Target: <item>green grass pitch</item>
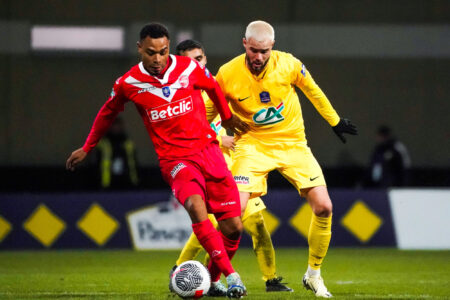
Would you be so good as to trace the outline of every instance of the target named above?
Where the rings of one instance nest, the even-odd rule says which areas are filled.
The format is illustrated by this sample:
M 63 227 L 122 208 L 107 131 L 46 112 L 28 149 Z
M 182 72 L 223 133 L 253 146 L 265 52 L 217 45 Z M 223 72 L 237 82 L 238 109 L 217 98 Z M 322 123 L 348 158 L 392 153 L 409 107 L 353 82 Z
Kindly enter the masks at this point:
M 155 251 L 139 252 L 126 250 L 60 251 L 0 251 L 0 298 L 7 299 L 178 299 L 168 292 L 168 273 L 178 255 L 178 251 Z M 326 285 L 336 298 L 341 299 L 450 299 L 450 251 L 400 251 L 395 249 L 361 248 L 331 248 L 327 256 L 322 272 Z M 307 249 L 277 249 L 277 270 L 295 291 L 291 293 L 267 293 L 253 253 L 250 249 L 240 249 L 233 261 L 234 266 L 241 275 L 248 289 L 248 299 L 314 299 L 313 294 L 302 287 L 301 279 L 306 267 Z

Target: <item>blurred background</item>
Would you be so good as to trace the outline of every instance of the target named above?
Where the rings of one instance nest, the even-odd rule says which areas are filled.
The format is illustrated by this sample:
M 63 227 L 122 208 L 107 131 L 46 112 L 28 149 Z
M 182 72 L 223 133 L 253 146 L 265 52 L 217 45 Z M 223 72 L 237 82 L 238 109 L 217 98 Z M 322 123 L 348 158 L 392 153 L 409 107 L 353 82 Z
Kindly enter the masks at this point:
M 427 188 L 431 191 L 447 191 L 450 184 L 450 14 L 450 2 L 445 0 L 381 0 L 305 1 L 283 0 L 234 1 L 200 0 L 187 4 L 178 0 L 155 1 L 22 1 L 0 0 L 0 185 L 4 223 L 3 228 L 17 228 L 42 203 L 56 211 L 65 205 L 60 199 L 64 193 L 88 193 L 88 198 L 79 210 L 80 214 L 95 201 L 106 207 L 109 195 L 133 194 L 134 208 L 168 198 L 168 187 L 162 180 L 153 148 L 140 118 L 132 104 L 127 106 L 120 122 L 123 132 L 120 141 L 130 141 L 133 146 L 122 154 L 123 162 L 115 161 L 99 148 L 86 164 L 74 173 L 64 170 L 65 160 L 74 149 L 82 146 L 98 110 L 108 97 L 115 80 L 140 60 L 135 49 L 139 31 L 146 22 L 161 22 L 170 29 L 172 54 L 177 43 L 187 38 L 197 39 L 205 45 L 209 68 L 214 74 L 222 64 L 243 52 L 242 41 L 246 25 L 252 20 L 263 19 L 275 27 L 275 49 L 292 53 L 304 63 L 340 115 L 349 118 L 358 126 L 359 135 L 342 144 L 304 95 L 299 92 L 309 145 L 323 169 L 331 191 L 345 191 L 349 193 L 339 197 L 350 199 L 346 208 L 353 207 L 361 192 L 382 193 L 383 200 L 366 200 L 383 220 L 382 225 L 391 224 L 389 246 L 396 243 L 389 210 L 388 196 L 391 187 Z M 275 171 L 269 178 L 269 186 L 284 193 L 293 192 L 293 187 Z M 40 242 L 11 242 L 13 234 L 4 234 L 3 247 L 42 247 Z M 26 212 L 18 213 L 11 203 L 24 205 L 31 208 Z M 115 188 L 126 191 L 110 194 L 97 191 Z M 75 222 L 81 216 L 74 214 L 64 219 Z M 449 198 L 447 193 L 442 196 L 448 209 Z M 122 178 L 109 180 L 120 170 Z M 365 241 L 356 239 L 356 243 L 365 244 L 371 237 Z M 150 199 L 153 192 L 161 196 Z M 298 199 L 294 191 L 291 196 Z

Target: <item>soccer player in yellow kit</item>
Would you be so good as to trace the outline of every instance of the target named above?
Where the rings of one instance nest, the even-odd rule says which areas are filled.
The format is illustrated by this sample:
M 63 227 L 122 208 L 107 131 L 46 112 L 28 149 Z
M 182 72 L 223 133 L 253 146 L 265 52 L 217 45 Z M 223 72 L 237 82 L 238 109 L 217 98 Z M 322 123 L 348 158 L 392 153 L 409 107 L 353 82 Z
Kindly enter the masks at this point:
M 262 21 L 255 21 L 248 25 L 243 42 L 246 52 L 228 62 L 220 68 L 216 78 L 234 113 L 250 126 L 250 131 L 237 138 L 232 171 L 235 178 L 246 178 L 240 182 L 237 182 L 241 200 L 241 208 L 245 209 L 246 205 L 252 198 L 265 194 L 267 177 L 269 172 L 276 169 L 306 198 L 313 211 L 308 237 L 309 249 L 308 267 L 303 279 L 304 287 L 313 291 L 317 297 L 333 297 L 325 286 L 320 273 L 320 268 L 327 251 L 331 236 L 332 203 L 328 194 L 324 177 L 321 169 L 307 144 L 299 100 L 294 87 L 300 88 L 322 116 L 332 127 L 341 140 L 345 142 L 344 133 L 357 134 L 356 128 L 349 120 L 340 118 L 323 92 L 315 82 L 302 62 L 288 53 L 272 50 L 274 43 L 274 31 L 271 25 Z
M 292 290 L 281 282 L 283 277 L 277 277 L 275 263 L 275 253 L 270 234 L 267 229 L 264 222 L 262 211 L 266 208 L 261 198 L 256 197 L 251 199 L 242 214 L 242 219 L 245 230 L 251 235 L 254 249 L 260 269 L 263 274 L 263 278 L 266 282 L 266 291 L 286 291 L 291 292 Z M 206 93 L 201 94 L 205 100 L 205 106 L 208 120 L 215 131 L 227 164 L 231 168 L 235 144 L 234 137 L 226 135 L 226 131 L 221 125 L 221 119 L 217 112 L 213 103 L 209 98 Z M 206 58 L 203 46 L 198 42 L 194 40 L 185 40 L 176 46 L 177 55 L 187 56 L 198 61 L 201 65 L 206 65 Z M 194 234 L 192 234 L 182 250 L 176 264 L 179 265 L 183 262 L 195 258 L 203 248 L 202 247 Z M 211 296 L 222 296 L 226 295 L 226 288 L 218 281 L 212 283 L 212 288 L 208 294 Z M 217 228 L 217 222 L 212 214 L 208 216 L 211 221 Z

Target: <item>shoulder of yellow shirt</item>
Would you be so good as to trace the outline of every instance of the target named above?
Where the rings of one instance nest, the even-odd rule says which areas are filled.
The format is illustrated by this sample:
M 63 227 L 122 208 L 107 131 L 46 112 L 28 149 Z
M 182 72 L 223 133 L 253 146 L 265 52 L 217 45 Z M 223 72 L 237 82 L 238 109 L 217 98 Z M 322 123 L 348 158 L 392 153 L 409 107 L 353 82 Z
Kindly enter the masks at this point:
M 302 64 L 299 59 L 295 57 L 290 53 L 285 52 L 276 50 L 272 50 L 270 59 L 272 59 L 274 64 L 278 68 L 286 68 L 286 71 L 293 70 L 291 69 L 297 67 Z M 234 58 L 220 67 L 219 72 L 221 75 L 226 77 L 230 76 L 234 76 L 233 73 L 239 68 L 244 65 L 245 61 L 245 53 Z

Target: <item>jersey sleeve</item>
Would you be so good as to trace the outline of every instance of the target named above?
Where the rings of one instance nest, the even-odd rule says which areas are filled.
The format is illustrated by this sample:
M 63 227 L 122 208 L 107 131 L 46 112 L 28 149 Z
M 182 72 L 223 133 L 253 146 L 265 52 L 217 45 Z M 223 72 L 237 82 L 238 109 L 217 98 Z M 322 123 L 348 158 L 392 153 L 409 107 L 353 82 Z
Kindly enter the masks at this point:
M 98 113 L 91 128 L 90 132 L 83 146 L 83 150 L 88 153 L 95 147 L 114 121 L 118 114 L 124 110 L 124 105 L 127 101 L 122 91 L 121 82 L 121 78 L 119 78 L 114 85 L 110 96 L 106 102 L 101 108 Z
M 208 97 L 207 93 L 203 91 L 202 94 L 202 96 L 204 100 L 206 112 L 206 117 L 208 122 L 211 123 L 217 117 L 218 113 L 213 101 Z
M 215 77 L 216 80 L 219 85 L 219 86 L 222 90 L 224 94 L 226 94 L 226 90 L 224 89 L 224 85 L 222 72 L 222 68 L 221 67 Z M 226 95 L 225 96 L 226 98 Z
M 227 120 L 231 118 L 232 114 L 230 110 L 227 102 L 221 89 L 217 82 L 208 69 L 201 67 L 197 62 L 197 66 L 195 70 L 196 74 L 197 81 L 194 85 L 195 88 L 205 90 L 209 97 L 211 99 L 215 106 L 222 119 L 223 120 Z
M 331 126 L 336 126 L 339 122 L 340 118 L 339 116 L 332 106 L 330 102 L 324 93 L 316 83 L 309 72 L 301 61 L 293 57 L 290 57 L 295 61 L 292 65 L 293 69 L 291 72 L 291 83 L 299 87 L 306 96 L 311 102 L 320 114 Z

